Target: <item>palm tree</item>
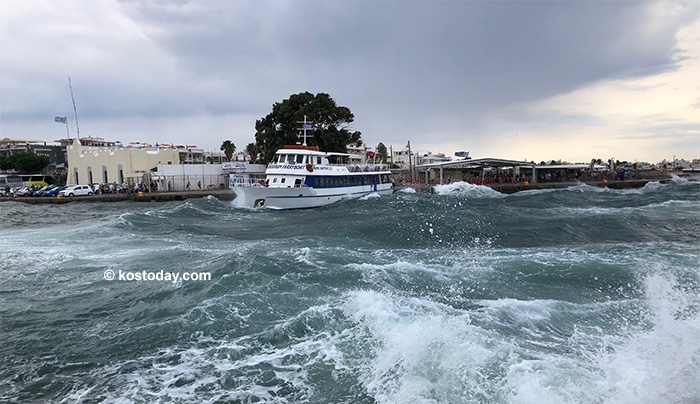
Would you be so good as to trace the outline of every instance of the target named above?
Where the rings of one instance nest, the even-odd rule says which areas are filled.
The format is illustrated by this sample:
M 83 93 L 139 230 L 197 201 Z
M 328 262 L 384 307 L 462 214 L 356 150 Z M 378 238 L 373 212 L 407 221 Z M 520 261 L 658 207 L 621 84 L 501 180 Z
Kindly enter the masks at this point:
M 249 156 L 250 162 L 253 163 L 257 162 L 257 161 L 259 157 L 259 150 L 256 144 L 254 143 L 249 143 L 246 148 L 246 152 Z
M 229 140 L 225 140 L 222 144 L 220 148 L 221 151 L 223 151 L 228 161 L 230 162 L 233 155 L 236 150 L 236 146 L 233 142 Z

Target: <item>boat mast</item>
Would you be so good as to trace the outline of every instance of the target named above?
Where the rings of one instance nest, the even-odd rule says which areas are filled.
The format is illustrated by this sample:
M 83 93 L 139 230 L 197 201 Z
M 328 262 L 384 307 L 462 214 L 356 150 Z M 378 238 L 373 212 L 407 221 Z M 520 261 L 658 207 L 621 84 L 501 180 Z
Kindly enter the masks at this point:
M 308 116 L 304 115 L 304 120 L 302 121 L 297 121 L 297 123 L 303 124 L 302 128 L 297 129 L 303 131 L 303 139 L 303 146 L 307 146 L 307 136 L 309 136 L 310 137 L 314 135 L 307 135 L 307 130 L 316 130 L 310 125 L 314 122 L 307 121 L 307 117 Z M 298 135 L 296 136 L 301 137 L 302 137 L 302 136 Z
M 74 96 L 72 88 L 70 76 L 68 76 L 69 86 L 71 94 L 72 101 L 74 110 L 74 114 L 76 122 L 76 126 L 77 138 L 80 139 L 77 112 Z

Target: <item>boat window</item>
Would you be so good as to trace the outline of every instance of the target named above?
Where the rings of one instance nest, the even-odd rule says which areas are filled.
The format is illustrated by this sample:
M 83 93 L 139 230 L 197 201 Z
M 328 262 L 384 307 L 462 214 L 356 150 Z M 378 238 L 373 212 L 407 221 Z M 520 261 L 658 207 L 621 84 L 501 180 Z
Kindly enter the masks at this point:
M 289 164 L 294 164 L 295 160 L 295 155 L 291 154 L 286 156 L 288 157 L 287 158 L 286 162 Z
M 273 183 L 276 183 L 277 181 L 277 177 L 274 177 L 273 179 Z
M 302 182 L 302 180 L 303 179 L 299 178 L 295 180 L 294 187 L 300 187 Z
M 285 183 L 286 178 L 284 177 L 282 177 L 280 183 Z
M 320 164 L 318 165 L 322 164 L 322 161 L 321 156 L 317 156 L 317 164 Z
M 303 164 L 304 162 L 304 155 L 296 155 L 296 162 L 299 164 Z

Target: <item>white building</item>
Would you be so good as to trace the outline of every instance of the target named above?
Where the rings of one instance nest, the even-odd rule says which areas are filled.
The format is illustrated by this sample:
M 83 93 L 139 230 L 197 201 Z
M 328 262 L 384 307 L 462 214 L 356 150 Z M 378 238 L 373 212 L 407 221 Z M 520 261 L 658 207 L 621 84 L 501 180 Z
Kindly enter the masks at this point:
M 66 149 L 69 170 L 67 182 L 75 184 L 115 183 L 135 183 L 148 182 L 148 178 L 152 169 L 160 164 L 171 165 L 180 165 L 180 151 L 174 148 L 148 147 L 123 147 L 114 142 L 110 142 L 100 138 L 83 138 L 79 139 L 70 139 Z
M 428 153 L 418 157 L 418 165 L 429 164 L 439 163 L 451 161 L 453 159 L 447 156 L 443 153 L 439 153 L 435 154 L 429 151 Z

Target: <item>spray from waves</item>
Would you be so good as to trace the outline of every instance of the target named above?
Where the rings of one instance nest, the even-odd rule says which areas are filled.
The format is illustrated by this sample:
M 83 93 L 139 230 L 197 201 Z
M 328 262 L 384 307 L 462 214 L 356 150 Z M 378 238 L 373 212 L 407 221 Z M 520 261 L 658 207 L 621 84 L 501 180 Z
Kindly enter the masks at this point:
M 361 327 L 356 332 L 360 343 L 364 343 L 373 353 L 363 365 L 360 379 L 368 393 L 379 403 L 479 403 L 483 402 L 502 403 L 576 403 L 595 402 L 599 393 L 595 388 L 596 370 L 574 357 L 520 346 L 517 335 L 508 336 L 473 323 L 469 312 L 422 300 L 369 291 L 359 291 L 350 294 L 343 311 Z M 538 382 L 546 385 L 534 387 Z
M 417 192 L 415 189 L 410 187 L 405 187 L 407 188 L 403 188 L 400 190 L 396 192 L 398 192 L 408 194 L 416 194 Z
M 486 186 L 470 184 L 469 183 L 460 181 L 444 185 L 439 185 L 434 187 L 435 193 L 439 195 L 449 195 L 473 198 L 500 198 L 505 197 L 505 195 Z
M 698 296 L 700 284 L 697 280 L 681 285 L 660 274 L 653 274 L 646 278 L 647 302 L 652 329 L 630 335 L 628 341 L 616 347 L 613 352 L 601 354 L 597 361 L 605 377 L 604 382 L 610 389 L 609 403 L 677 403 L 688 404 L 700 402 L 700 386 L 697 379 L 700 374 L 700 314 L 700 300 Z
M 682 185 L 687 185 L 691 183 L 687 178 L 683 178 L 673 174 L 671 177 L 671 182 L 675 184 Z M 694 183 L 698 183 L 697 181 Z
M 637 306 L 639 301 L 577 305 L 548 301 L 482 301 L 490 311 L 462 310 L 417 298 L 376 291 L 357 291 L 349 293 L 343 312 L 357 324 L 357 345 L 373 354 L 365 356 L 360 380 L 367 391 L 379 403 L 472 403 L 482 402 L 505 403 L 607 403 L 622 404 L 643 403 L 654 404 L 697 403 L 700 398 L 697 376 L 700 372 L 700 321 L 697 290 L 687 290 L 659 275 L 651 275 L 646 279 L 647 295 L 641 303 L 647 306 L 643 319 L 618 328 L 612 333 L 586 321 L 571 319 L 571 330 L 563 334 L 550 327 L 571 314 L 607 321 L 619 313 L 630 314 L 624 306 Z M 485 319 L 502 323 L 501 328 L 489 326 Z

